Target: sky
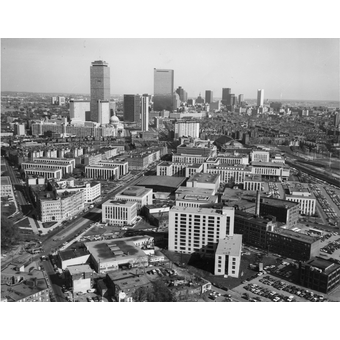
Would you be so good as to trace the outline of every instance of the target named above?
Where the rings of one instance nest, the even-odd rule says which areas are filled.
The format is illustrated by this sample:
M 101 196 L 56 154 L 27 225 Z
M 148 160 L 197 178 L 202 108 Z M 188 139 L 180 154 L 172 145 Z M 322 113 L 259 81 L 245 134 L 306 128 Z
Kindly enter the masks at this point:
M 196 97 L 207 90 L 212 90 L 215 98 L 221 97 L 222 88 L 229 87 L 235 95 L 244 94 L 245 98 L 256 98 L 257 89 L 264 89 L 265 99 L 332 100 L 339 100 L 339 39 L 181 39 L 27 39 L 1 39 L 1 91 L 13 91 L 71 93 L 90 93 L 90 63 L 95 60 L 104 60 L 109 63 L 111 78 L 111 94 L 153 93 L 153 68 L 174 69 L 175 87 L 182 86 L 188 93 L 189 97 Z

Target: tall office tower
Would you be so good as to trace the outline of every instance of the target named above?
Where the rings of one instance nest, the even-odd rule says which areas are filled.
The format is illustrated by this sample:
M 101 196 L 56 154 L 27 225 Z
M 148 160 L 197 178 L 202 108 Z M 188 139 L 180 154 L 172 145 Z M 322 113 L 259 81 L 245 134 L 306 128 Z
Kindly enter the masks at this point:
M 187 102 L 188 96 L 186 91 L 180 86 L 176 89 L 177 90 L 175 92 L 179 95 L 181 103 L 182 102 Z
M 258 89 L 257 92 L 257 105 L 258 107 L 263 106 L 264 102 L 264 89 Z
M 110 69 L 107 62 L 103 61 L 99 60 L 100 61 L 95 61 L 91 63 L 92 65 L 90 68 L 90 74 L 91 96 L 90 110 L 91 112 L 91 120 L 95 122 L 103 121 L 103 119 L 99 117 L 99 111 L 98 101 L 108 101 L 109 103 L 110 97 Z
M 233 207 L 223 207 L 223 209 L 193 208 L 187 207 L 173 206 L 169 212 L 169 238 L 168 249 L 172 251 L 189 254 L 194 252 L 198 252 L 213 256 L 218 244 L 219 240 L 223 239 L 227 236 L 233 235 L 234 231 L 234 220 L 235 212 Z
M 225 105 L 231 105 L 230 100 L 231 88 L 222 88 L 222 104 Z
M 335 112 L 334 119 L 334 125 L 336 128 L 339 127 L 340 123 L 340 112 Z
M 238 97 L 239 101 L 239 106 L 240 104 L 241 106 L 244 101 L 244 95 L 242 94 L 241 93 Z
M 148 131 L 149 123 L 149 98 L 147 94 L 146 95 L 144 94 L 141 98 L 141 115 L 142 127 L 142 131 Z
M 90 111 L 90 101 L 77 100 L 71 99 L 70 102 L 70 118 L 71 122 L 85 122 L 86 120 L 86 112 Z
M 166 69 L 158 69 L 154 68 L 154 96 L 153 100 L 154 104 L 153 109 L 155 111 L 160 111 L 164 110 L 173 111 L 173 104 L 174 82 L 174 70 Z
M 227 104 L 228 106 L 235 105 L 234 102 L 235 104 L 235 94 L 229 94 L 228 99 L 228 104 Z
M 231 94 L 231 105 L 232 105 L 236 106 L 237 104 L 237 96 L 235 94 Z
M 137 123 L 141 121 L 141 116 L 140 118 L 141 112 L 141 100 L 139 95 L 124 95 L 124 101 L 123 105 L 124 111 L 124 121 L 131 122 L 137 122 Z
M 205 103 L 208 103 L 209 104 L 213 102 L 213 91 L 209 90 L 206 90 L 205 93 Z

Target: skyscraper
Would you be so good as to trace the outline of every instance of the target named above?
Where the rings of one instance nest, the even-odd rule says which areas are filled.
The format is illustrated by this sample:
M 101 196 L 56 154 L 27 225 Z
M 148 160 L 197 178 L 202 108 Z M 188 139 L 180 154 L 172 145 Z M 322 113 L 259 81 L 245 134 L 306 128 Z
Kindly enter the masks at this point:
M 176 93 L 179 95 L 181 102 L 187 102 L 187 92 L 180 86 L 176 89 Z
M 230 100 L 231 88 L 222 88 L 222 104 L 225 105 L 231 105 Z
M 141 98 L 141 115 L 142 127 L 142 131 L 148 131 L 149 121 L 149 98 L 147 94 L 144 94 Z
M 263 106 L 264 102 L 264 89 L 258 89 L 257 92 L 257 105 L 258 107 Z
M 213 102 L 213 91 L 209 90 L 206 90 L 205 93 L 205 103 L 208 103 L 209 104 Z
M 91 120 L 95 122 L 101 122 L 104 120 L 99 116 L 100 112 L 98 102 L 101 101 L 109 102 L 110 98 L 110 69 L 105 61 L 98 60 L 91 63 L 92 65 L 90 68 L 90 75 L 91 97 L 90 109 L 91 113 Z
M 339 127 L 340 123 L 340 112 L 335 112 L 334 117 L 334 124 L 336 128 Z
M 124 95 L 123 109 L 124 111 L 124 121 L 133 122 L 139 123 L 141 120 L 141 116 L 140 118 L 141 112 L 141 99 L 139 95 Z
M 239 98 L 239 105 L 243 105 L 242 104 L 244 100 L 244 96 L 245 95 L 241 94 L 237 97 Z
M 173 104 L 174 82 L 174 70 L 166 69 L 158 69 L 154 68 L 154 96 L 153 100 L 154 104 L 153 110 L 156 111 L 166 110 L 173 111 Z

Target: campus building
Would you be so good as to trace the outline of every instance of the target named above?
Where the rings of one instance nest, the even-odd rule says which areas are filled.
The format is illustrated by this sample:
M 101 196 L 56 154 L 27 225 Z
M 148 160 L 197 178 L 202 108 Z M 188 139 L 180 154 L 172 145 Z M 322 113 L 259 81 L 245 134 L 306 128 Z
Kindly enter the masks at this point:
M 251 173 L 253 174 L 262 175 L 262 179 L 263 178 L 274 180 L 288 180 L 290 173 L 290 169 L 287 165 L 279 163 L 265 162 L 259 161 L 261 162 L 257 162 L 253 161 L 251 165 Z
M 102 204 L 102 222 L 107 223 L 111 225 L 130 225 L 136 223 L 137 213 L 137 202 L 128 201 L 124 200 L 109 200 Z
M 202 173 L 194 173 L 187 181 L 186 186 L 189 187 L 193 188 L 197 187 L 200 188 L 213 189 L 214 193 L 214 194 L 219 190 L 220 184 L 220 175 L 218 174 Z
M 25 178 L 27 178 L 31 176 L 40 177 L 41 177 L 48 180 L 49 179 L 53 179 L 58 180 L 62 179 L 63 175 L 62 169 L 52 166 L 45 167 L 40 165 L 37 167 L 33 167 L 27 168 L 24 170 Z
M 184 120 L 179 120 L 175 123 L 174 132 L 174 139 L 179 139 L 179 138 L 184 136 L 186 137 L 199 138 L 200 127 L 200 123 L 195 121 L 190 120 L 186 120 L 182 119 Z
M 250 155 L 251 159 L 251 162 L 269 162 L 270 160 L 270 153 L 268 151 L 258 150 L 253 150 Z
M 58 195 L 55 190 L 53 191 L 39 190 L 39 188 L 33 188 L 33 195 L 36 203 L 37 211 L 37 215 L 38 219 L 42 222 L 55 222 L 64 220 L 72 217 L 84 209 L 84 192 L 81 190 L 74 192 L 68 192 L 66 191 Z
M 114 158 L 116 159 L 108 160 L 101 160 L 98 164 L 106 167 L 113 166 L 113 167 L 118 166 L 119 170 L 119 178 L 123 177 L 124 176 L 128 173 L 129 169 L 128 163 L 126 160 L 122 159 Z
M 209 204 L 216 204 L 218 201 L 218 196 L 214 195 L 214 189 L 210 189 L 194 187 L 193 188 L 189 187 L 181 187 L 176 190 L 176 203 L 175 201 L 176 206 L 183 207 L 199 208 L 200 207 Z
M 136 202 L 137 204 L 136 208 L 138 212 L 143 206 L 152 204 L 152 198 L 153 190 L 151 189 L 140 186 L 131 186 L 127 188 L 122 192 L 116 195 L 115 198 L 116 200 L 120 200 L 132 202 Z
M 299 183 L 294 183 L 296 184 L 291 184 L 285 187 L 285 200 L 295 202 L 299 204 L 299 211 L 301 214 L 310 215 L 314 215 L 316 210 L 316 199 L 313 193 L 309 191 L 309 189 L 304 187 Z
M 21 163 L 21 168 L 24 170 L 30 168 L 58 168 L 62 169 L 62 173 L 63 175 L 67 173 L 72 173 L 75 167 L 75 159 L 73 158 L 68 159 L 52 158 L 37 158 L 32 161 L 26 162 Z
M 244 165 L 233 165 L 235 166 L 227 165 L 208 165 L 206 172 L 210 174 L 212 174 L 219 175 L 222 183 L 234 182 L 235 184 L 239 184 L 243 183 L 245 179 L 250 173 L 250 169 L 248 166 Z
M 119 179 L 120 170 L 119 166 L 109 166 L 102 164 L 98 164 L 96 165 L 89 165 L 85 167 L 85 174 L 87 178 L 113 180 Z

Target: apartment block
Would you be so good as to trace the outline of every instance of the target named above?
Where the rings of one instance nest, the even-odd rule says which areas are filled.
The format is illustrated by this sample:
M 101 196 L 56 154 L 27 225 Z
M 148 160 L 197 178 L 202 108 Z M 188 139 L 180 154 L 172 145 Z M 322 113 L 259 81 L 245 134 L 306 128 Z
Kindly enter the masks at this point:
M 192 208 L 173 206 L 169 212 L 169 250 L 181 253 L 189 254 L 195 252 L 213 256 L 216 250 L 219 241 L 229 235 L 233 235 L 234 227 L 234 208 L 226 207 L 222 209 Z

